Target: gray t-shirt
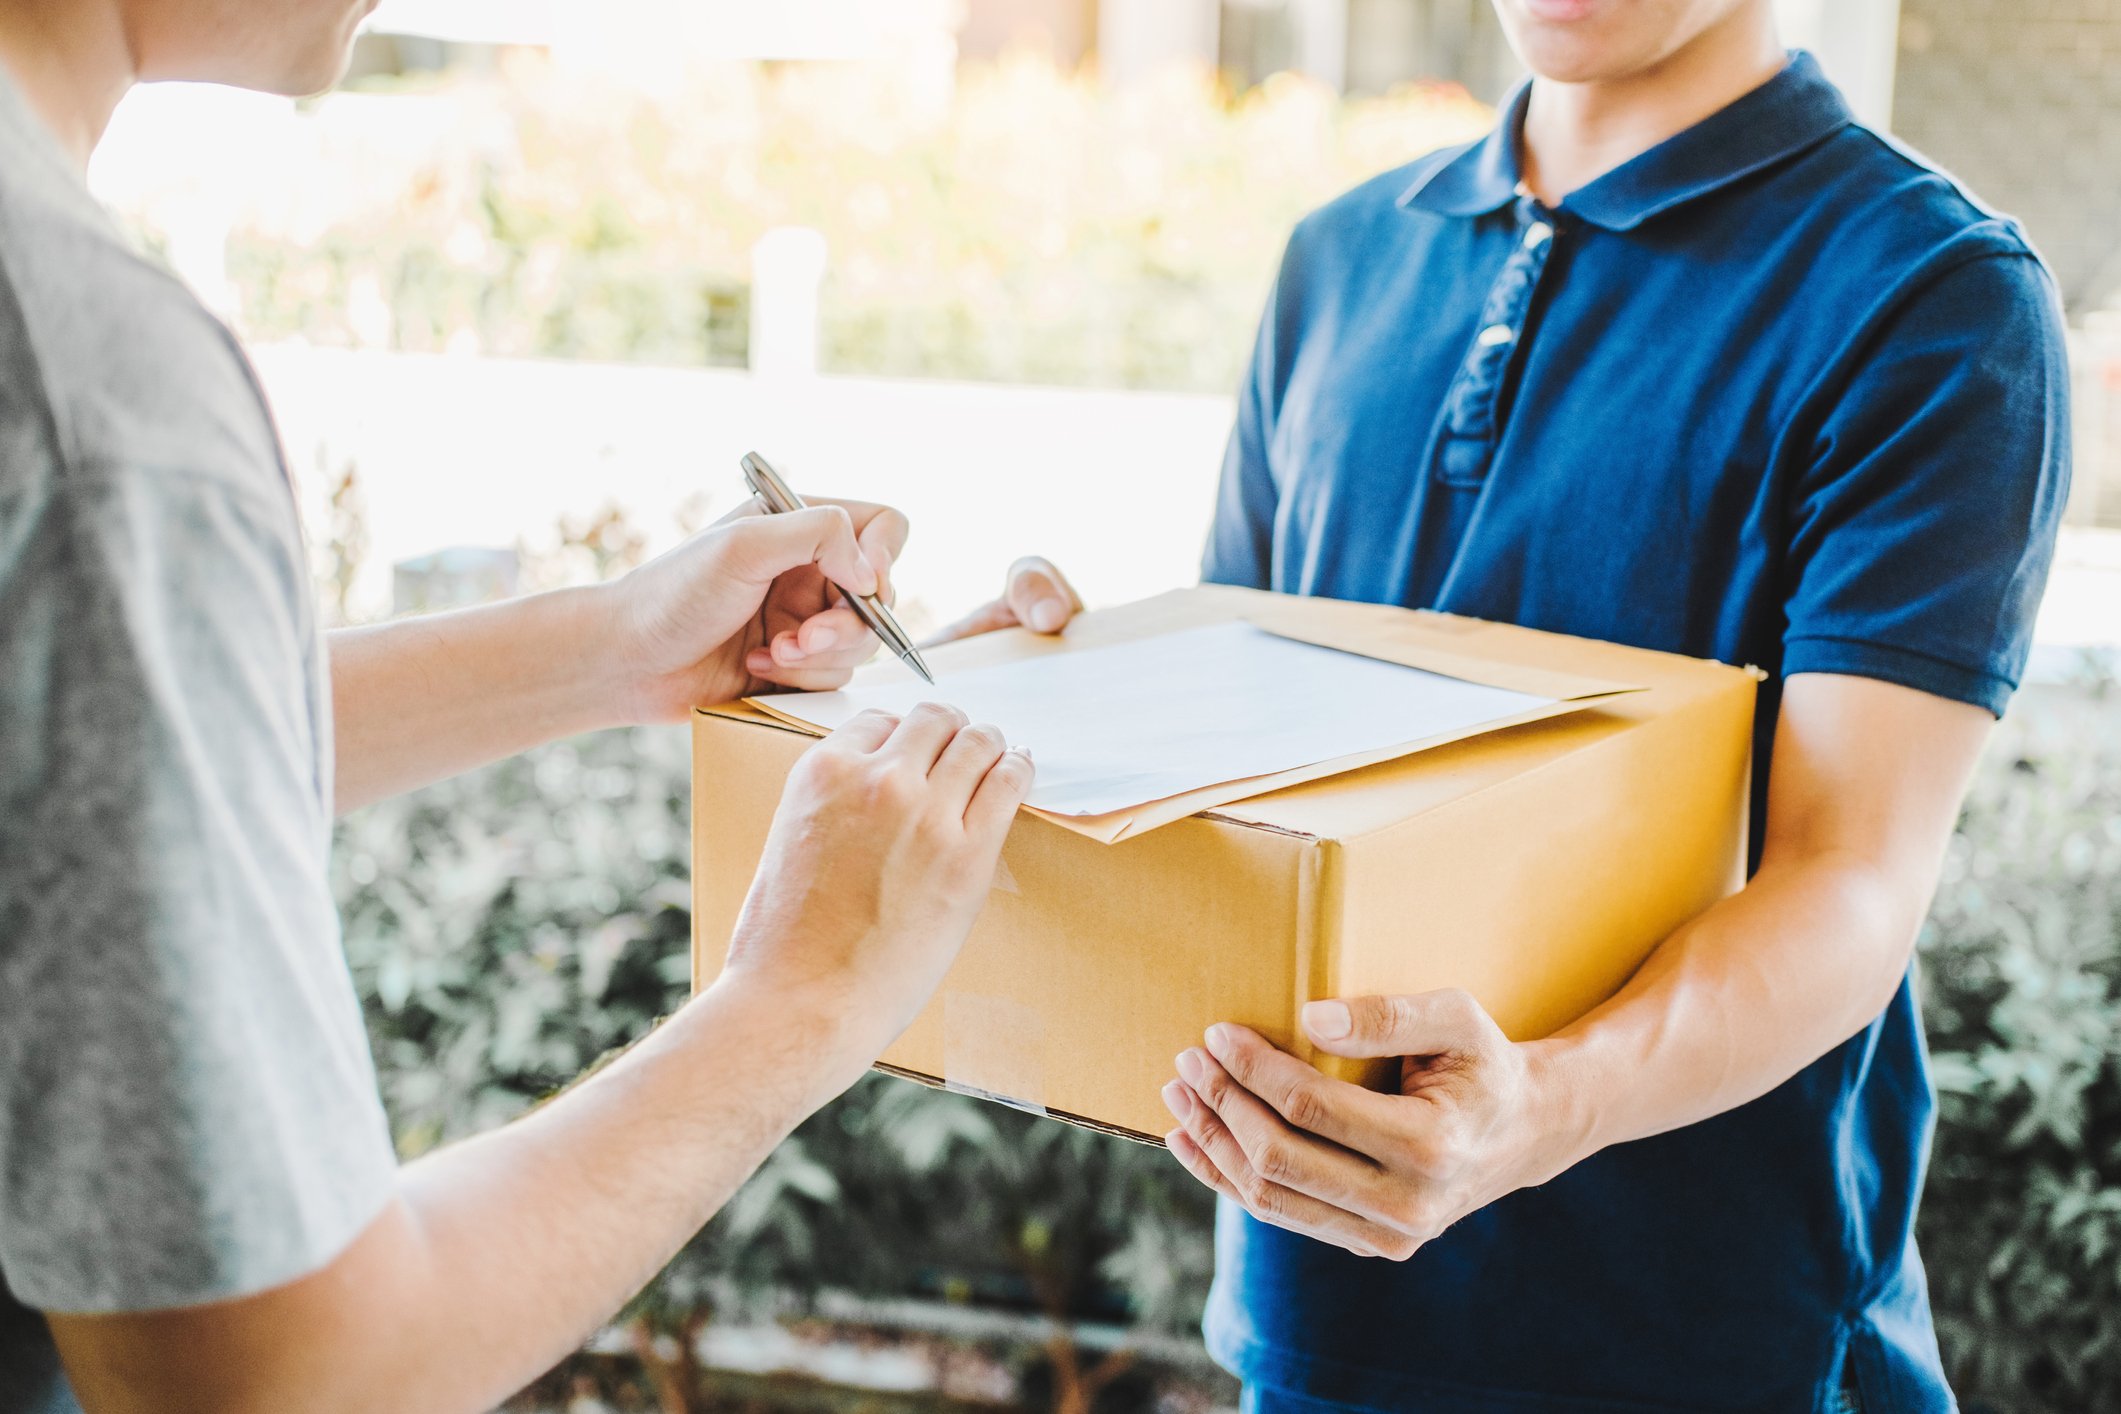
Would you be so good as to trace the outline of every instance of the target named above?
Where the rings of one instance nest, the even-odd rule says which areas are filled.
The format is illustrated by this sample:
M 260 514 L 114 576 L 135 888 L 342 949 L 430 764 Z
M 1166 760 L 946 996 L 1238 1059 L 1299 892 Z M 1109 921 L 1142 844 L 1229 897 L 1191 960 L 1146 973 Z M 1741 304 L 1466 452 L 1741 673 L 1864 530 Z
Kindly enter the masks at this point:
M 331 759 L 328 686 L 291 491 L 261 394 L 234 340 L 176 281 L 131 250 L 3 72 L 0 76 L 0 1414 L 74 1410 L 40 1311 L 113 1312 L 189 1305 L 271 1288 L 327 1263 L 378 1214 L 393 1185 L 395 1163 L 328 887 Z

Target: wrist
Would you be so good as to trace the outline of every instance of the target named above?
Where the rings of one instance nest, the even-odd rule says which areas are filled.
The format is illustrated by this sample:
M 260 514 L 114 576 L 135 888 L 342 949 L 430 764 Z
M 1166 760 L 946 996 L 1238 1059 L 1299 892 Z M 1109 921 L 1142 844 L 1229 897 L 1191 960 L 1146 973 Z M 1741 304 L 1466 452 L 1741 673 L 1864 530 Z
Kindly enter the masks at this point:
M 879 1039 L 845 983 L 780 977 L 754 968 L 728 968 L 700 996 L 713 1011 L 732 1017 L 765 1063 L 800 1089 L 806 1113 L 836 1098 L 863 1075 L 888 1043 L 888 1038 Z
M 1594 1154 L 1605 1145 L 1598 1137 L 1597 1105 L 1587 1082 L 1585 1061 L 1573 1039 L 1563 1036 L 1522 1043 L 1532 1101 L 1535 1182 L 1544 1182 Z
M 640 724 L 644 676 L 639 664 L 624 577 L 606 582 L 554 591 L 550 594 L 567 625 L 567 640 L 574 657 L 574 684 L 579 692 L 578 706 L 596 729 Z
M 514 632 L 525 668 L 510 689 L 519 704 L 536 703 L 547 725 L 547 738 L 631 724 L 638 685 L 623 639 L 624 605 L 614 583 L 542 591 L 497 607 L 519 616 Z

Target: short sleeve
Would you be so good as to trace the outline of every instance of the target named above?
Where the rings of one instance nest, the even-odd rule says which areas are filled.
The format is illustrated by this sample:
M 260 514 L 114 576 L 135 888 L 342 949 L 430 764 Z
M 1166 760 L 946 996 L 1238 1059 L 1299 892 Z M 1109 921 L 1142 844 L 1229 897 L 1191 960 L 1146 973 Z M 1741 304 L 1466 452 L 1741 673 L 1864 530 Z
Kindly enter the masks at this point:
M 19 1300 L 46 1311 L 92 1312 L 181 1306 L 265 1289 L 324 1265 L 377 1215 L 394 1184 L 395 1163 L 328 887 L 329 810 L 319 747 L 329 728 L 310 685 L 320 649 L 309 621 L 291 507 L 239 484 L 172 472 L 86 467 L 52 478 L 34 503 L 0 504 L 0 1269 Z
M 1912 291 L 1865 341 L 1854 371 L 1824 421 L 1792 500 L 1790 577 L 1783 672 L 1859 674 L 2002 712 L 2022 676 L 2069 486 L 2068 371 L 2062 317 L 2045 270 L 2028 253 L 2013 251 L 1965 258 Z

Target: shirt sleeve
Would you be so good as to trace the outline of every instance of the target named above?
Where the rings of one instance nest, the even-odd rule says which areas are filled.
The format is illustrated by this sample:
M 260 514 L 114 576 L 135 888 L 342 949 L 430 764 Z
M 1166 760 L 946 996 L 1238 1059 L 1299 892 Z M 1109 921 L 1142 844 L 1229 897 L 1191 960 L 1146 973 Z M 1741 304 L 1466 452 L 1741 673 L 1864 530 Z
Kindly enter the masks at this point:
M 329 809 L 321 748 L 329 722 L 312 694 L 321 648 L 310 622 L 291 507 L 246 487 L 182 473 L 92 468 L 66 474 L 38 506 L 1 506 L 0 650 L 0 1269 L 19 1300 L 46 1311 L 93 1312 L 183 1306 L 273 1287 L 325 1264 L 373 1219 L 394 1186 L 395 1161 L 328 888 Z
M 1871 677 L 2002 712 L 2022 675 L 2069 485 L 2068 372 L 2062 316 L 2045 269 L 2027 252 L 2009 250 L 1960 258 L 1905 297 L 1864 341 L 1853 375 L 1820 426 L 1809 467 L 1793 490 L 1784 674 L 1819 672 Z
M 1269 458 L 1274 410 L 1278 407 L 1283 363 L 1289 344 L 1285 298 L 1295 257 L 1294 241 L 1283 261 L 1283 273 L 1269 297 L 1248 370 L 1239 391 L 1235 425 L 1227 445 L 1214 515 L 1202 566 L 1202 581 L 1258 589 L 1273 587 L 1273 544 L 1279 497 Z

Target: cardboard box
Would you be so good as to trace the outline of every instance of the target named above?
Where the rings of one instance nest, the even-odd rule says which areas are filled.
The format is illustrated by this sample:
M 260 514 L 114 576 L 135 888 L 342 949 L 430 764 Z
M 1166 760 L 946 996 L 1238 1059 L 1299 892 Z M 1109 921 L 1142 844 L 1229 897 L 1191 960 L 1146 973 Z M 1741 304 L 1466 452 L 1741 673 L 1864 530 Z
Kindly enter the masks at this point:
M 1339 1076 L 1385 1084 L 1393 1068 L 1314 1055 L 1295 1024 L 1300 1005 L 1318 998 L 1466 987 L 1515 1039 L 1548 1035 L 1608 997 L 1663 938 L 1743 882 L 1756 671 L 1425 612 L 1204 586 L 1080 618 L 1060 645 L 1017 632 L 949 646 L 929 655 L 940 670 L 1126 640 L 1239 617 L 1396 662 L 1457 660 L 1489 679 L 1548 671 L 1640 687 L 1564 715 L 1473 736 L 1344 773 L 1235 800 L 1109 843 L 1027 812 L 1011 830 L 992 899 L 936 999 L 883 1059 L 883 1070 L 1152 1141 L 1171 1126 L 1159 1094 L 1179 1053 L 1218 1020 L 1242 1023 Z M 743 703 L 694 715 L 694 958 L 696 983 L 711 982 L 753 875 L 788 771 L 814 739 Z

